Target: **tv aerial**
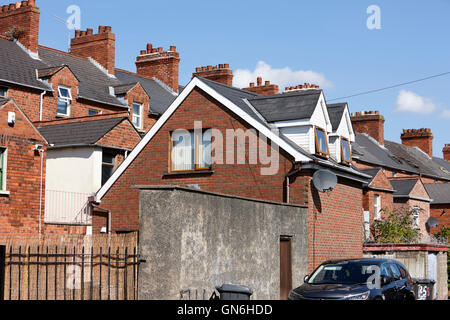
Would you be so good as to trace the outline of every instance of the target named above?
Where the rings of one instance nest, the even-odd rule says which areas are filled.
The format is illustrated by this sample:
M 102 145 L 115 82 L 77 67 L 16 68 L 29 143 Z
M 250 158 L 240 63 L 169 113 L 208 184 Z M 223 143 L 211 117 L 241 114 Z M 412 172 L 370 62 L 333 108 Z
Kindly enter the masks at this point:
M 335 188 L 337 184 L 337 177 L 335 174 L 328 170 L 317 170 L 313 176 L 313 183 L 316 189 L 319 191 L 324 193 L 333 191 Z

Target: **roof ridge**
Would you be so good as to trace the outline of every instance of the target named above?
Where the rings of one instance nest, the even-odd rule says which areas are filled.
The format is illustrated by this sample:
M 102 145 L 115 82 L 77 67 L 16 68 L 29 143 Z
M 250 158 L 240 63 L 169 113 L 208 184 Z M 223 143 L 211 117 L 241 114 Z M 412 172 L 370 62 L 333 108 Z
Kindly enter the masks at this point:
M 315 89 L 316 92 L 313 92 L 313 90 L 302 91 L 296 92 L 292 92 L 284 93 L 273 95 L 267 96 L 263 95 L 259 95 L 255 98 L 259 100 L 269 99 L 286 98 L 296 96 L 308 96 L 316 94 L 323 92 L 323 90 L 317 90 Z
M 241 89 L 231 86 L 215 81 L 205 78 L 197 76 L 194 77 L 201 79 L 199 80 L 205 80 L 208 82 L 213 82 L 213 83 L 229 89 L 233 89 L 233 90 L 252 95 L 256 97 L 262 96 L 261 95 Z

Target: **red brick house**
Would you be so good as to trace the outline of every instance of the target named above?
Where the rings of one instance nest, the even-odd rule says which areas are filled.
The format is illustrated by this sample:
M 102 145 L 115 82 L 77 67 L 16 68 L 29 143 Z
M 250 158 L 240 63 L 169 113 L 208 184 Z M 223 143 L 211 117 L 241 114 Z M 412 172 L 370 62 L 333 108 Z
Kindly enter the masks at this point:
M 439 219 L 440 226 L 431 230 L 432 234 L 443 226 L 450 226 L 446 212 L 450 211 L 450 193 L 446 192 L 450 181 L 450 163 L 446 158 L 446 149 L 443 150 L 444 158 L 433 157 L 433 135 L 430 129 L 405 129 L 401 135 L 402 144 L 384 139 L 384 130 L 385 118 L 377 112 L 371 111 L 364 111 L 351 114 L 351 118 L 356 134 L 355 141 L 352 145 L 353 159 L 356 166 L 364 172 L 368 170 L 382 170 L 385 176 L 401 190 L 395 190 L 392 198 L 385 199 L 381 193 L 377 201 L 369 198 L 364 205 L 365 209 L 384 208 L 388 209 L 406 205 L 413 208 L 417 205 L 426 209 L 420 211 L 420 223 L 426 223 L 430 216 Z M 425 240 L 428 234 L 426 226 L 421 224 L 421 230 Z M 420 198 L 418 203 L 412 203 L 408 197 Z M 418 185 L 413 189 L 411 181 L 415 181 Z M 413 190 L 417 188 L 421 190 Z
M 310 269 L 327 259 L 343 257 L 361 257 L 363 240 L 362 219 L 362 187 L 370 176 L 357 171 L 351 164 L 331 158 L 326 136 L 333 133 L 333 128 L 325 103 L 323 91 L 319 89 L 294 91 L 290 93 L 264 96 L 238 89 L 203 78 L 195 77 L 96 195 L 97 207 L 110 214 L 111 221 L 94 216 L 93 227 L 95 233 L 110 224 L 114 233 L 139 230 L 139 191 L 133 188 L 134 185 L 170 185 L 191 186 L 208 191 L 256 199 L 307 205 L 309 213 L 309 261 Z M 174 133 L 179 129 L 184 129 L 193 134 L 206 132 L 195 126 L 200 120 L 203 130 L 215 128 L 214 139 L 210 137 L 195 138 L 196 144 L 191 145 L 195 150 L 197 160 L 188 167 L 183 167 L 184 162 L 177 158 L 178 146 Z M 318 192 L 312 185 L 312 174 L 321 169 L 332 171 L 338 178 L 338 184 L 332 192 L 326 194 Z M 210 153 L 200 153 L 199 140 L 205 139 L 214 151 L 214 159 L 220 159 L 231 153 L 234 160 L 239 146 L 246 146 L 243 161 L 217 161 L 209 165 L 202 164 L 199 158 Z M 253 140 L 260 150 L 265 150 L 277 159 L 278 170 L 268 176 L 263 173 L 270 165 L 259 162 L 252 163 L 248 160 L 255 156 L 255 151 L 249 151 Z M 227 137 L 227 130 L 247 132 L 245 140 L 220 149 L 220 136 Z M 302 103 L 305 108 L 297 108 Z

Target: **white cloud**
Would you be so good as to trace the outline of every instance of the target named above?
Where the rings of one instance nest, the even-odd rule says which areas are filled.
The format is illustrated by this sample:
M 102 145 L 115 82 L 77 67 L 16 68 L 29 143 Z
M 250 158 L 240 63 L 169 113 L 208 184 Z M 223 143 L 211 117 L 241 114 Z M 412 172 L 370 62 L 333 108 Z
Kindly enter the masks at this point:
M 277 69 L 272 67 L 264 61 L 259 61 L 256 66 L 255 70 L 253 71 L 246 69 L 238 69 L 234 71 L 234 78 L 233 85 L 240 88 L 248 87 L 250 82 L 256 82 L 257 77 L 262 76 L 263 82 L 268 81 L 279 86 L 281 91 L 283 91 L 285 87 L 292 86 L 296 86 L 305 83 L 309 83 L 318 85 L 322 88 L 328 88 L 333 86 L 333 83 L 326 79 L 324 75 L 313 71 L 292 70 L 288 67 Z
M 405 90 L 401 90 L 397 99 L 397 108 L 394 110 L 397 112 L 406 112 L 422 114 L 429 114 L 435 111 L 436 107 L 431 99 L 425 98 L 413 92 Z
M 443 118 L 449 118 L 450 120 L 450 110 L 448 109 L 446 109 L 442 111 L 441 116 Z

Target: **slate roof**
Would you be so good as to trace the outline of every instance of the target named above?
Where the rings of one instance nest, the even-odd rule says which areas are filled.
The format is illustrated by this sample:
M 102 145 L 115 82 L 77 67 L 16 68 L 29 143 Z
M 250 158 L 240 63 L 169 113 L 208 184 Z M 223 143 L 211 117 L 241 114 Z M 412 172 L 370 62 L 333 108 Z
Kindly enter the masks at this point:
M 447 171 L 450 175 L 450 162 L 445 160 L 441 158 L 435 157 L 433 157 L 433 159 L 437 164 L 441 166 L 441 168 L 446 169 L 443 171 L 447 170 Z
M 327 104 L 328 113 L 329 115 L 330 121 L 332 125 L 332 131 L 335 132 L 338 128 L 342 119 L 343 114 L 345 110 L 347 103 L 338 103 L 336 104 Z
M 409 196 L 412 190 L 416 184 L 418 180 L 416 179 L 409 179 L 407 180 L 391 180 L 390 182 L 393 187 L 396 191 L 394 194 L 394 197 L 405 196 Z
M 42 90 L 52 90 L 50 86 L 37 78 L 36 69 L 40 69 L 48 67 L 43 61 L 34 59 L 23 49 L 14 42 L 0 37 L 0 81 L 8 82 Z
M 135 83 L 139 82 L 150 98 L 150 112 L 156 113 L 160 115 L 163 114 L 176 98 L 178 96 L 172 92 L 172 90 L 159 81 L 142 77 L 124 70 L 116 69 L 115 71 L 115 75 L 120 82 L 126 84 Z
M 431 199 L 433 199 L 432 203 L 430 204 L 449 204 L 450 202 L 450 183 L 447 183 L 443 184 L 426 184 L 424 185 Z
M 303 119 L 310 119 L 317 105 L 320 96 L 323 90 L 306 90 L 296 92 L 280 94 L 268 96 L 258 96 L 248 100 L 258 112 L 269 122 L 283 121 Z
M 441 166 L 421 150 L 418 148 L 405 146 L 401 144 L 389 141 L 385 141 L 386 148 L 390 150 L 394 155 L 406 162 L 415 168 L 417 173 L 428 176 L 443 179 L 450 180 L 450 175 L 441 169 Z
M 119 118 L 114 118 L 97 120 L 91 121 L 60 124 L 38 127 L 38 131 L 45 137 L 49 144 L 53 144 L 55 147 L 70 146 L 81 146 L 94 145 L 105 135 L 113 129 L 119 124 L 128 119 L 125 117 L 121 117 Z

